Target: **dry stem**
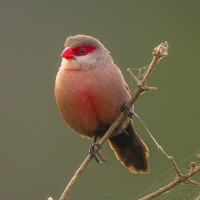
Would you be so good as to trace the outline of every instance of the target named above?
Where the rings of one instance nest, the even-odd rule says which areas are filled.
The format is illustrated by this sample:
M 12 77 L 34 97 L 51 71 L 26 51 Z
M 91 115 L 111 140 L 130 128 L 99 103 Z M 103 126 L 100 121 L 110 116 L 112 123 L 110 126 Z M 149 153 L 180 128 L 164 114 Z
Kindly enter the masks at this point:
M 146 84 L 147 81 L 149 77 L 156 65 L 160 60 L 162 58 L 166 56 L 168 52 L 168 46 L 167 42 L 163 42 L 165 43 L 162 43 L 157 47 L 153 49 L 153 57 L 152 61 L 147 70 L 142 80 L 138 80 L 135 75 L 131 75 L 133 76 L 137 86 L 137 89 L 133 95 L 129 103 L 130 108 L 138 98 L 143 92 L 155 89 L 154 87 L 148 87 Z M 78 169 L 68 184 L 64 191 L 59 200 L 65 200 L 75 184 L 78 179 L 82 173 L 86 168 L 89 163 L 92 159 L 93 157 L 89 154 Z M 126 117 L 124 113 L 121 113 L 119 117 L 117 119 L 100 140 L 98 144 L 101 145 L 107 140 L 114 131 L 121 123 L 125 118 Z M 96 152 L 100 151 L 99 150 L 99 147 L 96 147 Z
M 199 186 L 200 186 L 200 183 L 189 178 L 200 172 L 200 165 L 198 165 L 194 163 L 192 167 L 191 165 L 191 168 L 188 173 L 184 175 L 180 173 L 180 171 L 173 158 L 171 157 L 173 164 L 176 170 L 176 175 L 175 180 L 172 181 L 166 185 L 161 188 L 157 189 L 156 191 L 149 194 L 144 197 L 143 197 L 138 200 L 150 200 L 158 196 L 167 192 L 178 185 L 182 183 L 189 184 L 187 183 L 193 184 Z

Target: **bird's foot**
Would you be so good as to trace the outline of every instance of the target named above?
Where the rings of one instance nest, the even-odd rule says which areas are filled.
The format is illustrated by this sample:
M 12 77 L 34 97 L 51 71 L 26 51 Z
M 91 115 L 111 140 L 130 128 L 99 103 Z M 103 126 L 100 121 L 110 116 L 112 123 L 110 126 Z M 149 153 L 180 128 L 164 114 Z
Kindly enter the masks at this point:
M 99 147 L 97 148 L 102 149 L 101 145 L 100 145 L 96 143 L 92 143 L 92 144 L 89 149 L 89 152 L 91 156 L 95 159 L 97 163 L 101 164 L 103 162 L 107 162 L 102 156 L 99 152 L 96 152 L 96 147 Z
M 122 112 L 128 116 L 129 118 L 133 118 L 133 116 L 137 116 L 135 112 L 133 112 L 129 106 L 127 105 L 129 104 L 123 103 L 121 107 L 121 112 Z

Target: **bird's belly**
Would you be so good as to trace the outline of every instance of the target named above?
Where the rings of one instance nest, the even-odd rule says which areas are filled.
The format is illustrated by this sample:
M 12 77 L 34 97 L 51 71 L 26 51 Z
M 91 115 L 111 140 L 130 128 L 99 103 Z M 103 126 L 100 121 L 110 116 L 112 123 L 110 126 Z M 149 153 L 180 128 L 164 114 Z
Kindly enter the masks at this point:
M 55 90 L 56 94 L 57 103 L 60 109 L 60 111 L 68 125 L 76 131 L 82 135 L 88 137 L 93 137 L 95 132 L 100 126 L 110 124 L 112 123 L 113 119 L 110 114 L 110 108 L 112 111 L 112 105 L 106 97 L 101 90 L 93 85 L 86 82 L 78 76 L 78 82 L 71 84 L 73 82 L 69 76 L 65 81 L 58 82 Z

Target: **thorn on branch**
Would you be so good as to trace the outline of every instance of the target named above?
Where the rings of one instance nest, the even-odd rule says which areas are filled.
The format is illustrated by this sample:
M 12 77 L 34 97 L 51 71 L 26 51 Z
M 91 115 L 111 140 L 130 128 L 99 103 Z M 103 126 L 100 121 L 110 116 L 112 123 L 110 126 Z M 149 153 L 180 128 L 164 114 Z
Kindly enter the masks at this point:
M 156 87 L 144 86 L 141 88 L 145 91 L 157 90 L 157 88 Z

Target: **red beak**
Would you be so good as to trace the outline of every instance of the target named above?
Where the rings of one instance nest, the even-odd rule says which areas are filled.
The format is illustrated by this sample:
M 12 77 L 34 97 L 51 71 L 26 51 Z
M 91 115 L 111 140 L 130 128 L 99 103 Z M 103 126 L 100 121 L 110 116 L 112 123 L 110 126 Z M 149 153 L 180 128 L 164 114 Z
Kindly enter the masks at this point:
M 74 54 L 73 50 L 69 47 L 66 47 L 61 54 L 62 59 L 63 58 L 70 59 L 74 59 Z

